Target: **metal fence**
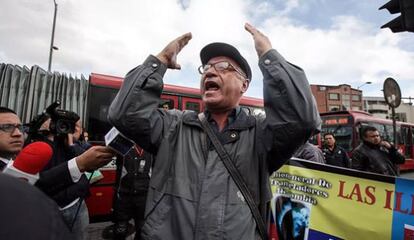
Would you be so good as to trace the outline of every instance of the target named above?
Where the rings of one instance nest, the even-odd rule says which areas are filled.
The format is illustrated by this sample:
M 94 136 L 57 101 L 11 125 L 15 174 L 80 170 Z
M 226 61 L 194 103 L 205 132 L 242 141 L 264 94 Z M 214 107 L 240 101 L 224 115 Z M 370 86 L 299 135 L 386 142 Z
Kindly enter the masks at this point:
M 69 75 L 56 72 L 52 73 L 48 72 L 36 65 L 29 69 L 28 67 L 1 63 L 0 66 L 0 105 L 14 110 L 22 120 L 23 123 L 28 123 L 34 117 L 41 112 L 48 106 L 56 100 L 60 100 L 61 104 L 59 108 L 65 110 L 69 110 L 77 113 L 85 123 L 88 89 L 88 79 L 81 75 L 80 78 Z

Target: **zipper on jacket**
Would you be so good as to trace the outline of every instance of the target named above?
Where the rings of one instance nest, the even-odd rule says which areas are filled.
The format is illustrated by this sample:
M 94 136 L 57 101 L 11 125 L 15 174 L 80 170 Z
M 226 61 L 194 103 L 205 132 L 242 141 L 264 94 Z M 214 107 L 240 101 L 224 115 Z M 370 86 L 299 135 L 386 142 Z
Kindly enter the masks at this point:
M 208 153 L 207 136 L 202 130 L 200 136 L 200 137 L 202 148 L 203 155 L 204 159 L 204 164 L 203 171 L 200 176 L 199 190 L 198 195 L 198 203 L 196 212 L 196 216 L 194 230 L 194 239 L 198 239 L 198 235 L 199 219 L 200 206 L 201 200 L 201 196 L 202 194 L 205 177 L 206 165 L 207 167 Z

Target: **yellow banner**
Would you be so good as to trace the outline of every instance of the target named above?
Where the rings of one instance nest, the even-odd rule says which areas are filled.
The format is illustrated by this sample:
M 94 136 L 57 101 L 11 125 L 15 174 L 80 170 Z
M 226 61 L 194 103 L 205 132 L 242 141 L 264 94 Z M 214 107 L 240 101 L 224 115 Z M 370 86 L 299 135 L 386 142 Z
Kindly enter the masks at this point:
M 414 224 L 414 212 L 413 208 L 414 190 L 414 181 L 401 179 L 366 173 L 304 161 L 290 160 L 289 165 L 285 165 L 272 175 L 270 179 L 274 196 L 272 202 L 274 234 L 272 238 L 281 240 L 288 239 L 308 239 L 312 240 L 335 239 L 350 239 L 363 240 L 373 239 L 377 240 L 384 239 L 414 239 L 403 237 L 409 235 Z M 396 191 L 397 182 L 400 186 L 401 191 Z M 395 219 L 397 215 L 399 220 Z

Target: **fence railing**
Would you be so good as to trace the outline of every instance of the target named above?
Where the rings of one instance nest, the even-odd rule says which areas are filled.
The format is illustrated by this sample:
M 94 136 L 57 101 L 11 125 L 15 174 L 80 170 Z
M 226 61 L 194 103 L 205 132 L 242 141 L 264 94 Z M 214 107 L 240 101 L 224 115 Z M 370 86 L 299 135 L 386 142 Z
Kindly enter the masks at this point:
M 39 114 L 48 106 L 56 100 L 60 100 L 61 104 L 59 108 L 65 110 L 69 110 L 77 113 L 85 123 L 87 100 L 88 102 L 88 79 L 82 75 L 79 77 L 57 72 L 48 72 L 38 66 L 33 66 L 29 69 L 27 66 L 23 66 L 1 63 L 0 66 L 0 106 L 4 106 L 14 110 L 22 120 L 23 123 L 28 123 L 34 117 Z

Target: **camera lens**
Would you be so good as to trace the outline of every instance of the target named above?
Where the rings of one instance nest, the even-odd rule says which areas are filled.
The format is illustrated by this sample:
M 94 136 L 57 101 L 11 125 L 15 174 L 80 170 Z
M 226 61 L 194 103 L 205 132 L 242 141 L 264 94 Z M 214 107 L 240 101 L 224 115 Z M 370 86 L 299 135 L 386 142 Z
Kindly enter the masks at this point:
M 59 119 L 56 124 L 56 130 L 58 134 L 66 134 L 70 132 L 70 125 L 67 121 Z

